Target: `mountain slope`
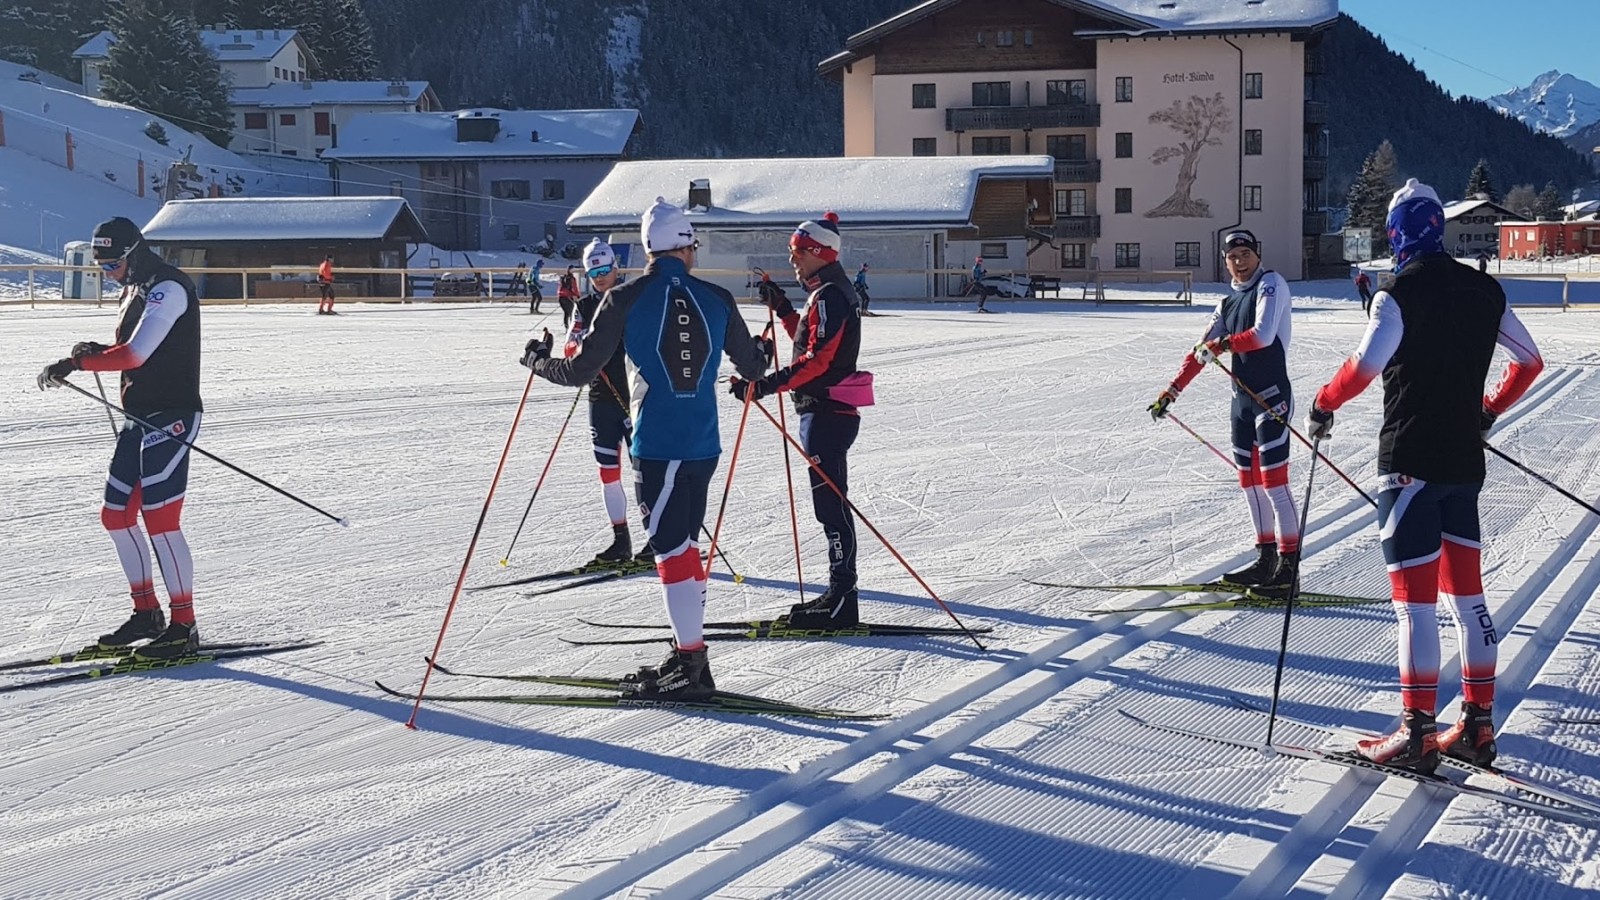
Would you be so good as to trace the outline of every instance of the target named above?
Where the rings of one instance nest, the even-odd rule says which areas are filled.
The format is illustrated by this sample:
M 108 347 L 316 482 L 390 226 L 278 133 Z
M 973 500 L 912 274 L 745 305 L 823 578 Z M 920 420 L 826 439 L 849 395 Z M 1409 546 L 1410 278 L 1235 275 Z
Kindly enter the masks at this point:
M 1530 86 L 1490 97 L 1484 101 L 1488 106 L 1524 123 L 1533 130 L 1563 138 L 1570 137 L 1579 131 L 1600 121 L 1600 87 L 1577 77 L 1552 70 L 1537 77 Z

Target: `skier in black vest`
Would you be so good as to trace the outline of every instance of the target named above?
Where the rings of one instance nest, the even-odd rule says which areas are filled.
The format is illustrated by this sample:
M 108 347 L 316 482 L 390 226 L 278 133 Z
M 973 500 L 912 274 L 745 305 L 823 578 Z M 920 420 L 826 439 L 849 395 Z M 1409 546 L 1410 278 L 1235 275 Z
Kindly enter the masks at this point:
M 1379 527 L 1399 628 L 1402 725 L 1390 735 L 1358 742 L 1355 752 L 1366 759 L 1428 773 L 1437 766 L 1439 752 L 1487 766 L 1496 754 L 1492 716 L 1498 636 L 1483 593 L 1478 498 L 1485 476 L 1483 441 L 1496 418 L 1518 400 L 1544 368 L 1538 349 L 1494 278 L 1448 256 L 1443 246 L 1444 214 L 1435 191 L 1413 178 L 1393 196 L 1386 224 L 1398 271 L 1393 284 L 1375 295 L 1368 326 L 1358 348 L 1316 396 L 1306 427 L 1312 438 L 1331 436 L 1335 410 L 1359 394 L 1381 372 L 1384 386 L 1384 418 L 1379 434 Z M 1435 721 L 1440 651 L 1435 610 L 1440 593 L 1452 599 L 1462 657 L 1463 701 L 1459 720 L 1441 736 Z M 1512 361 L 1495 389 L 1484 392 L 1496 345 L 1506 348 Z
M 1201 340 L 1185 358 L 1177 376 L 1147 409 L 1155 420 L 1163 417 L 1180 393 L 1205 366 L 1223 353 L 1232 351 L 1236 383 L 1232 405 L 1232 439 L 1234 460 L 1255 528 L 1258 558 L 1251 566 L 1226 574 L 1225 580 L 1269 594 L 1288 592 L 1297 571 L 1300 552 L 1300 524 L 1288 484 L 1289 438 L 1287 423 L 1292 413 L 1292 396 L 1285 358 L 1291 336 L 1291 298 L 1287 284 L 1277 272 L 1262 269 L 1258 242 L 1251 232 L 1240 229 L 1224 237 L 1224 254 L 1234 290 L 1219 302 Z M 1270 405 L 1264 409 L 1256 396 Z
M 135 223 L 118 216 L 99 225 L 93 235 L 93 255 L 107 276 L 127 287 L 112 346 L 80 341 L 69 356 L 46 367 L 37 380 L 41 389 L 57 386 L 74 371 L 121 371 L 121 404 L 128 412 L 161 429 L 157 433 L 129 419 L 119 433 L 110 466 L 100 519 L 110 534 L 130 586 L 134 611 L 122 626 L 99 639 L 101 650 L 126 650 L 134 641 L 149 640 L 133 654 L 141 659 L 172 659 L 195 653 L 200 642 L 193 609 L 193 564 L 180 522 L 188 478 L 189 446 L 200 430 L 202 402 L 199 391 L 200 331 L 198 295 L 189 277 L 148 250 Z M 152 547 L 168 594 L 172 622 L 167 623 L 155 593 L 150 560 Z M 138 524 L 141 514 L 149 532 L 148 543 Z

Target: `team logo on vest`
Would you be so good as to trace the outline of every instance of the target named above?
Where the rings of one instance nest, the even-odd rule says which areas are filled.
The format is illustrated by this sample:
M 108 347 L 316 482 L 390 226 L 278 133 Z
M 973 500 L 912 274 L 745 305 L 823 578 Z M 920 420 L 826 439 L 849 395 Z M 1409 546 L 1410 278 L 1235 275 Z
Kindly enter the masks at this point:
M 698 391 L 711 351 L 708 329 L 701 311 L 691 292 L 674 277 L 667 294 L 666 320 L 660 336 L 659 352 L 675 394 L 693 394 Z
M 1380 477 L 1380 490 L 1385 491 L 1401 489 L 1411 486 L 1415 481 L 1411 476 L 1399 473 L 1393 473 Z

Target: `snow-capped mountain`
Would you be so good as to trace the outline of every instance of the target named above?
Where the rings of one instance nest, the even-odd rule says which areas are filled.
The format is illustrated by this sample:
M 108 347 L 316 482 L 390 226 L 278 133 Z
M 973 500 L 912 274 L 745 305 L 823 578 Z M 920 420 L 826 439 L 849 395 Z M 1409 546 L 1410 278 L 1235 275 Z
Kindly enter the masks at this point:
M 1491 107 L 1523 122 L 1534 130 L 1565 138 L 1590 125 L 1600 121 L 1600 87 L 1580 78 L 1553 70 L 1536 77 L 1530 86 L 1487 98 L 1485 102 Z

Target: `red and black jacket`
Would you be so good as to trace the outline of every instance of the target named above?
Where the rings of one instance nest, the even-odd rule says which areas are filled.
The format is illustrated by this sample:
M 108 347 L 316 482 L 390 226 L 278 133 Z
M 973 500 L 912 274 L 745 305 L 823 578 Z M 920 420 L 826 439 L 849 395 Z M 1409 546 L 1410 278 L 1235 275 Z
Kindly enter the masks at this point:
M 802 310 L 783 316 L 783 324 L 793 341 L 794 357 L 790 365 L 778 369 L 767 377 L 778 391 L 793 391 L 795 410 L 800 413 L 827 411 L 858 415 L 855 407 L 829 398 L 828 389 L 857 371 L 861 332 L 861 321 L 858 297 L 842 265 L 834 261 L 820 270 L 805 285 L 812 290 Z

